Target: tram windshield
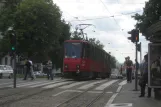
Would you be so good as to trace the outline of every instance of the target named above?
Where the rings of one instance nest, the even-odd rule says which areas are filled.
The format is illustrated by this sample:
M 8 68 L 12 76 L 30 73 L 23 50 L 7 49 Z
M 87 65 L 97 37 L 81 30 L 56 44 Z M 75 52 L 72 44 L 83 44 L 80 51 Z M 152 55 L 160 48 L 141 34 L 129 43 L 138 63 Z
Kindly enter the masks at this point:
M 65 58 L 80 58 L 81 56 L 82 45 L 83 44 L 79 43 L 74 42 L 76 43 L 67 42 L 64 44 L 65 52 Z

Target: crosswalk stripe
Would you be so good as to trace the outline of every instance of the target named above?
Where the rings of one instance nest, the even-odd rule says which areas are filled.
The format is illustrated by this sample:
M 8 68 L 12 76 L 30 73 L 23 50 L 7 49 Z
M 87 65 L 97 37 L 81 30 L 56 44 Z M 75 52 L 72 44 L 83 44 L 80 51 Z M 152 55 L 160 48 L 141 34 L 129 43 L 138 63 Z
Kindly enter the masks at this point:
M 86 82 L 78 82 L 68 85 L 66 85 L 58 88 L 67 89 L 73 87 L 77 85 L 80 85 Z
M 96 84 L 101 83 L 107 80 L 101 80 L 103 81 L 99 81 L 93 82 L 89 84 L 79 87 L 78 89 L 88 89 Z
M 99 86 L 100 87 L 95 88 L 95 90 L 103 90 L 114 83 L 118 81 L 119 80 L 114 80 L 110 81 Z
M 51 84 L 59 82 L 62 82 L 57 80 L 56 81 L 44 83 L 42 84 L 32 85 L 34 86 L 29 86 L 27 87 L 33 88 L 42 86 Z
M 54 88 L 58 86 L 66 84 L 71 82 L 72 81 L 67 81 L 65 82 L 58 83 L 50 85 L 48 85 L 41 88 Z
M 123 85 L 127 84 L 127 80 L 123 80 L 123 81 L 119 83 L 119 85 Z
M 9 83 L 4 83 L 0 84 L 0 86 L 5 85 L 13 84 L 13 82 L 7 82 Z M 17 83 L 23 83 L 23 81 L 17 81 Z
M 24 81 L 20 83 L 17 83 L 17 86 L 22 86 L 20 85 L 24 86 L 30 84 L 36 83 L 37 82 L 41 82 L 39 81 L 28 81 L 30 82 L 26 81 Z M 14 85 L 10 85 L 7 87 L 12 87 Z
M 28 84 L 25 84 L 19 85 L 16 87 L 21 87 L 33 85 L 41 83 L 47 83 L 47 81 L 39 81 L 37 82 L 32 82 Z

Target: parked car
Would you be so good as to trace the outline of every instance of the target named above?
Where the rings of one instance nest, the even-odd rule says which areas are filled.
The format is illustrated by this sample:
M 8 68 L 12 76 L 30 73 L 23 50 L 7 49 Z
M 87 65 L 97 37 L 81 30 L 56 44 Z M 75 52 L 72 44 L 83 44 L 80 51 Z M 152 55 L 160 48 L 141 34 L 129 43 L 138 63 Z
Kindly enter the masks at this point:
M 7 77 L 10 79 L 12 77 L 13 73 L 13 68 L 11 66 L 5 65 L 0 65 L 0 78 Z
M 112 69 L 111 75 L 110 78 L 114 78 L 123 79 L 123 77 L 120 73 L 118 69 Z

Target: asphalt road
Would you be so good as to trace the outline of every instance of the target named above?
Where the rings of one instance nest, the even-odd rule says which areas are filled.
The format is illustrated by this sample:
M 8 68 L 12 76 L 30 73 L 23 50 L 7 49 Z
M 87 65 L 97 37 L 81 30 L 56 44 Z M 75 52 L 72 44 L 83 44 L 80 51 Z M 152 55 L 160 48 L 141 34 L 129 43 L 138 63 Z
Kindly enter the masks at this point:
M 25 81 L 21 79 L 17 79 L 17 87 L 16 89 L 12 88 L 13 86 L 13 80 L 11 79 L 0 79 L 0 107 L 109 107 L 110 103 L 114 100 L 116 94 L 120 92 L 122 85 L 126 84 L 126 80 L 116 79 L 103 79 L 105 80 L 100 79 L 87 81 L 75 81 L 70 79 L 66 79 L 56 78 L 53 80 L 40 79 L 32 80 L 34 81 L 30 80 Z

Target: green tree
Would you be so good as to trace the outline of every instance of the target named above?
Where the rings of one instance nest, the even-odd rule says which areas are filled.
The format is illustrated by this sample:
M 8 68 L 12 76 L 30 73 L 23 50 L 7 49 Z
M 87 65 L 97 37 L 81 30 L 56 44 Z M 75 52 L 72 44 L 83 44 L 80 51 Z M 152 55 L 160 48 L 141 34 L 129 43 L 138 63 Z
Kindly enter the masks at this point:
M 145 7 L 143 10 L 143 14 L 142 15 L 136 14 L 133 16 L 132 17 L 137 21 L 136 28 L 138 28 L 145 37 L 148 38 L 146 35 L 146 29 L 159 20 L 159 18 L 161 15 L 161 4 L 160 0 L 148 0 L 150 1 L 146 2 Z
M 77 30 L 73 32 L 72 35 L 71 40 L 83 40 L 82 36 L 81 36 L 80 32 L 78 32 Z
M 70 36 L 70 28 L 68 24 L 66 24 L 64 20 L 62 22 L 61 17 L 61 12 L 58 6 L 51 1 L 53 0 L 24 0 L 18 5 L 13 9 L 8 8 L 4 9 L 1 16 L 0 17 L 0 32 L 2 32 L 3 40 L 8 40 L 7 31 L 8 33 L 8 28 L 12 26 L 13 30 L 17 36 L 17 50 L 18 54 L 23 54 L 23 55 L 31 57 L 33 60 L 37 60 L 41 61 L 47 59 L 48 54 L 56 48 L 59 48 L 62 43 L 62 41 L 69 38 Z M 9 49 L 9 48 L 10 47 L 6 48 Z
M 105 48 L 104 47 L 104 45 L 98 40 L 95 39 L 97 38 L 89 38 L 89 40 L 88 41 L 92 44 L 96 46 L 101 49 Z
M 110 60 L 111 64 L 111 68 L 116 68 L 116 63 L 117 61 L 115 57 L 113 56 L 111 56 Z

